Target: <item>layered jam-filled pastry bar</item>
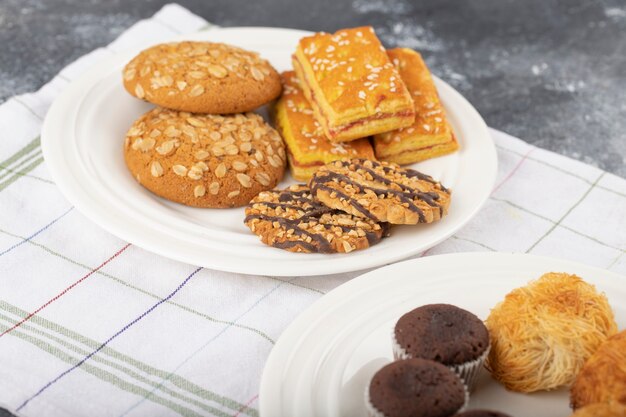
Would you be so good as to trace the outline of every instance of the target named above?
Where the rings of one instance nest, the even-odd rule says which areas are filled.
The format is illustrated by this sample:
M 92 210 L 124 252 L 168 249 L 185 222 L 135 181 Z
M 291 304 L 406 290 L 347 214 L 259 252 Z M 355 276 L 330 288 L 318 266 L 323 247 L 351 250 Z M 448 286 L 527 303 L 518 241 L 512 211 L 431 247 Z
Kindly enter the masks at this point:
M 408 48 L 395 48 L 387 51 L 388 56 L 397 68 L 404 83 L 409 90 L 414 103 L 416 116 L 412 125 L 388 132 L 375 135 L 374 140 L 375 153 L 378 159 L 404 165 L 443 155 L 456 151 L 459 146 L 452 129 L 446 118 L 445 111 L 441 103 L 431 74 L 420 54 Z
M 301 39 L 293 57 L 293 64 L 303 90 L 313 109 L 314 114 L 330 141 L 335 142 L 347 141 L 411 125 L 415 118 L 413 102 L 407 89 L 371 27 L 358 27 L 338 31 L 334 34 L 318 33 Z
M 298 181 L 308 181 L 318 168 L 328 163 L 336 160 L 357 158 L 374 159 L 374 152 L 369 140 L 365 138 L 343 143 L 339 142 L 330 142 L 326 137 L 320 125 L 315 118 L 310 105 L 299 85 L 298 80 L 293 70 L 281 74 L 283 86 L 283 94 L 274 109 L 274 121 L 277 129 L 283 138 L 288 148 L 287 154 L 290 164 L 292 176 Z

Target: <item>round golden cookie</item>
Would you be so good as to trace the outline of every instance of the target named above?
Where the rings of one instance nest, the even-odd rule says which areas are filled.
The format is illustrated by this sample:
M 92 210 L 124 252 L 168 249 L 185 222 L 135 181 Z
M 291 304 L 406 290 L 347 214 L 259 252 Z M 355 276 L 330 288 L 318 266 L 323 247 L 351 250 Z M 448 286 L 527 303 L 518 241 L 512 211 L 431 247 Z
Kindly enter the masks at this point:
M 590 404 L 600 402 L 619 402 L 626 408 L 626 329 L 618 334 L 614 335 L 601 345 L 585 363 L 578 374 L 570 392 L 570 401 L 573 408 L 585 407 Z
M 309 183 L 314 197 L 329 207 L 342 210 L 357 216 L 380 222 L 388 222 L 392 224 L 406 224 L 429 223 L 439 220 L 446 214 L 450 201 L 450 191 L 429 176 L 408 168 L 402 168 L 393 163 L 373 161 L 366 159 L 354 159 L 350 160 L 335 161 L 323 166 L 314 174 Z
M 380 224 L 369 219 L 362 219 L 342 211 L 329 208 L 314 199 L 308 187 L 302 184 L 295 184 L 284 190 L 275 190 L 262 192 L 252 200 L 246 209 L 246 216 L 244 222 L 265 244 L 292 252 L 317 253 L 347 253 L 372 246 L 388 235 L 389 224 Z
M 232 46 L 219 43 L 186 41 L 175 43 L 159 44 L 143 51 L 129 62 L 123 70 L 123 78 L 124 86 L 131 95 L 160 106 L 187 112 L 221 114 L 247 112 L 255 109 L 279 96 L 282 89 L 279 75 L 271 65 L 256 53 Z
M 579 409 L 573 414 L 572 413 L 571 417 L 622 417 L 626 416 L 626 405 L 621 404 L 613 402 L 609 403 L 594 403 Z
M 252 113 L 229 115 L 211 115 L 193 114 L 155 107 L 138 119 L 127 132 L 124 149 L 126 163 L 130 171 L 140 184 L 154 193 L 169 200 L 191 206 L 218 208 L 233 207 L 245 205 L 261 191 L 273 188 L 281 179 L 285 170 L 286 156 L 282 140 L 276 131 L 266 124 L 259 115 Z

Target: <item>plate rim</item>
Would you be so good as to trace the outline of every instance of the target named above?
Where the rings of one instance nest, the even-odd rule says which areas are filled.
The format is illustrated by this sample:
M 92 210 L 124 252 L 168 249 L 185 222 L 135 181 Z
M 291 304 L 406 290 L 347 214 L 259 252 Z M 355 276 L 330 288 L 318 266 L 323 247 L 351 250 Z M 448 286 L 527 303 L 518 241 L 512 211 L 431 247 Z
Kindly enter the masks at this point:
M 279 393 L 282 384 L 281 375 L 287 368 L 285 363 L 291 352 L 290 346 L 298 342 L 303 329 L 308 322 L 309 316 L 314 315 L 319 308 L 360 290 L 366 289 L 370 283 L 385 281 L 397 270 L 407 269 L 416 264 L 421 268 L 436 266 L 453 269 L 464 262 L 469 260 L 480 265 L 492 267 L 491 261 L 512 263 L 512 267 L 520 262 L 531 260 L 532 264 L 544 262 L 554 262 L 557 269 L 585 271 L 581 274 L 599 274 L 602 280 L 626 280 L 624 275 L 606 269 L 563 258 L 517 252 L 480 252 L 460 252 L 434 255 L 407 260 L 383 266 L 360 275 L 336 287 L 318 299 L 296 316 L 282 332 L 273 347 L 264 365 L 260 382 L 258 403 L 260 417 L 273 417 L 282 416 L 275 405 L 282 399 Z M 528 277 L 529 281 L 538 277 Z
M 41 145 L 43 154 L 50 172 L 61 192 L 79 212 L 104 229 L 118 237 L 139 247 L 174 260 L 227 272 L 257 275 L 262 274 L 270 274 L 276 276 L 290 276 L 297 275 L 306 276 L 347 272 L 362 270 L 401 260 L 434 246 L 448 238 L 471 220 L 486 202 L 496 180 L 497 168 L 497 155 L 493 139 L 486 124 L 476 109 L 457 91 L 446 83 L 435 77 L 454 98 L 462 103 L 462 114 L 478 126 L 479 134 L 487 137 L 486 149 L 481 150 L 487 155 L 487 175 L 478 204 L 470 211 L 453 227 L 418 248 L 409 245 L 410 249 L 381 257 L 362 257 L 356 265 L 339 258 L 316 262 L 316 268 L 295 270 L 297 264 L 303 260 L 302 256 L 314 256 L 307 254 L 292 254 L 291 266 L 287 268 L 267 265 L 260 267 L 253 262 L 232 262 L 225 264 L 222 260 L 206 257 L 201 260 L 196 256 L 184 256 L 179 253 L 173 253 L 154 239 L 154 235 L 164 235 L 160 232 L 144 227 L 141 233 L 133 232 L 119 221 L 114 221 L 91 207 L 95 202 L 85 198 L 86 194 L 77 180 L 69 179 L 71 171 L 62 166 L 65 155 L 60 162 L 55 156 L 54 141 L 48 136 L 54 136 L 55 124 L 59 123 L 57 112 L 63 114 L 68 107 L 73 110 L 61 118 L 65 123 L 69 121 L 75 126 L 81 101 L 72 105 L 72 99 L 84 98 L 84 94 L 74 97 L 82 85 L 93 85 L 100 81 L 109 67 L 120 60 L 144 48 L 146 44 L 114 53 L 86 71 L 70 83 L 53 102 L 43 122 L 41 134 Z M 171 40 L 204 38 L 219 31 L 228 32 L 253 32 L 257 31 L 305 34 L 310 32 L 298 29 L 243 26 L 241 27 L 218 28 L 177 36 Z

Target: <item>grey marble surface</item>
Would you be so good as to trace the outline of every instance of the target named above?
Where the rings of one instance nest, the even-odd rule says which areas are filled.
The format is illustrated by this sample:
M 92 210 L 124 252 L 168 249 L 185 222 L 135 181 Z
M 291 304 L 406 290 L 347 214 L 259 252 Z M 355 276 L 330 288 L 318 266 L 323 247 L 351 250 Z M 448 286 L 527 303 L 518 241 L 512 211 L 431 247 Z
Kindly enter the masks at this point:
M 371 23 L 387 46 L 406 46 L 420 50 L 435 73 L 455 87 L 473 103 L 490 125 L 537 145 L 586 162 L 626 178 L 626 2 L 622 0 L 348 0 L 297 1 L 289 0 L 180 0 L 181 4 L 214 23 L 226 26 L 250 25 L 287 27 L 332 31 L 339 28 Z M 133 23 L 156 12 L 167 1 L 79 0 L 0 0 L 0 103 L 13 95 L 36 90 L 63 67 L 86 52 L 111 41 Z
M 181 0 L 180 3 L 214 23 L 226 26 L 249 25 L 278 26 L 328 31 L 355 25 L 372 24 L 387 46 L 403 45 L 422 51 L 433 71 L 460 91 L 476 106 L 490 126 L 503 130 L 537 145 L 586 162 L 626 177 L 626 2 L 622 0 L 591 1 L 587 0 L 319 0 L 313 1 L 271 0 L 219 0 L 213 1 Z M 167 2 L 160 0 L 136 1 L 109 0 L 0 0 L 0 102 L 13 95 L 37 89 L 65 65 L 86 52 L 109 42 L 135 21 L 151 15 Z
M 252 2 L 244 0 L 224 0 L 216 1 L 180 0 L 182 4 L 211 21 L 225 26 L 248 25 L 281 26 L 330 31 L 342 27 L 371 23 L 388 46 L 405 45 L 422 51 L 433 71 L 462 92 L 478 109 L 489 124 L 535 144 L 584 161 L 626 177 L 626 3 L 622 0 L 591 1 L 585 0 L 477 0 L 473 1 L 429 0 L 416 1 L 400 0 L 321 0 L 305 3 L 286 0 L 269 0 Z M 65 65 L 86 52 L 110 41 L 132 23 L 155 12 L 166 2 L 160 1 L 1 0 L 0 8 L 0 100 L 5 100 L 12 95 L 36 89 Z

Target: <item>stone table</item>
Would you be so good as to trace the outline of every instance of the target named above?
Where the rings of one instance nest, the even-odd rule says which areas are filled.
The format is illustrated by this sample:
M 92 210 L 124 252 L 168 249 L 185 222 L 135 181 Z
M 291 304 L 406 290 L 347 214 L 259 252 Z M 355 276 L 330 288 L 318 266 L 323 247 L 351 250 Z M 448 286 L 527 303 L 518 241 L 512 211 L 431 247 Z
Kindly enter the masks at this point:
M 225 26 L 250 25 L 277 26 L 330 31 L 343 27 L 371 24 L 387 46 L 403 45 L 421 50 L 433 72 L 454 86 L 472 102 L 490 125 L 537 145 L 583 161 L 626 177 L 626 5 L 623 0 L 524 0 L 355 0 L 351 1 L 321 0 L 306 2 L 287 0 L 212 0 L 180 0 L 181 4 L 210 21 Z M 166 1 L 156 0 L 130 2 L 119 0 L 1 0 L 0 5 L 0 97 L 0 102 L 13 95 L 37 89 L 64 66 L 81 55 L 112 40 L 129 25 L 156 12 Z

